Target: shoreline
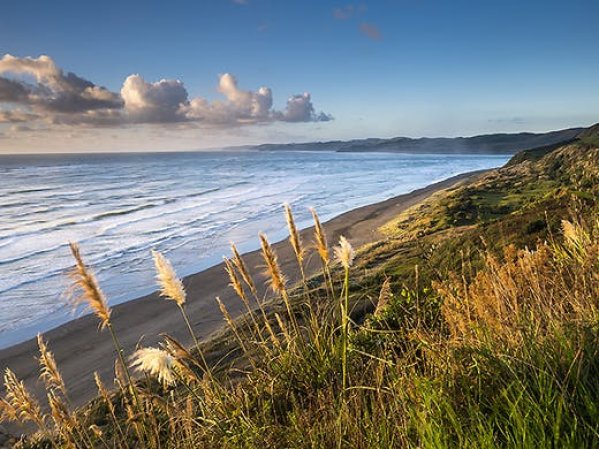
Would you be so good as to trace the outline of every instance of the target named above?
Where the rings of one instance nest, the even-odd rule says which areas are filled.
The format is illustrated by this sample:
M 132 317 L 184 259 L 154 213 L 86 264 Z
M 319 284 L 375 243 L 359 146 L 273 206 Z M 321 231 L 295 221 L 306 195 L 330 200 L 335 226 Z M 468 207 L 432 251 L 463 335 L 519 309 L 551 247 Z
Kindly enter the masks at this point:
M 92 374 L 97 370 L 103 381 L 112 386 L 114 350 L 109 334 L 99 332 L 97 317 L 88 314 L 61 325 L 43 334 L 64 378 L 72 400 L 75 406 L 81 406 L 97 394 Z M 490 170 L 479 170 L 458 175 L 383 201 L 356 208 L 332 218 L 323 224 L 330 245 L 336 244 L 340 235 L 344 235 L 356 248 L 379 239 L 378 228 L 398 214 L 436 192 L 451 187 L 462 181 L 477 177 Z M 188 345 L 190 338 L 181 320 L 179 311 L 171 302 L 159 297 L 157 291 L 149 294 L 114 306 L 112 316 L 113 324 L 126 353 L 130 354 L 140 340 L 144 346 L 154 345 L 161 340 L 159 334 L 168 333 Z M 183 280 L 188 295 L 187 310 L 199 340 L 207 340 L 224 326 L 224 320 L 214 298 L 219 296 L 235 319 L 244 311 L 243 306 L 228 285 L 228 279 L 223 268 L 223 262 L 202 271 L 186 276 Z M 0 350 L 0 369 L 11 368 L 37 398 L 41 400 L 45 397 L 43 386 L 38 379 L 37 352 L 37 342 L 34 338 Z M 292 283 L 298 279 L 298 270 L 289 241 L 285 238 L 272 245 L 278 255 L 281 267 Z M 244 260 L 264 293 L 260 250 L 244 253 Z M 313 226 L 300 231 L 305 246 L 312 243 Z M 306 275 L 317 272 L 319 265 L 316 258 L 306 261 Z

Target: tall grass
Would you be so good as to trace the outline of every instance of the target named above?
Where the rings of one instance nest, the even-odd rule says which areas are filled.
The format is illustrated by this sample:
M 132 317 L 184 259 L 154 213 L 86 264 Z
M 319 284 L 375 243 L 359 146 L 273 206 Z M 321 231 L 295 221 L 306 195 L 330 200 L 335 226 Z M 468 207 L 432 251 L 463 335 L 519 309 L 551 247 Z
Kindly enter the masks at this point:
M 138 349 L 127 361 L 110 320 L 110 309 L 93 275 L 82 259 L 77 245 L 72 247 L 76 263 L 75 286 L 84 292 L 78 301 L 86 301 L 113 337 L 117 359 L 116 388 L 111 393 L 96 375 L 99 396 L 91 404 L 77 411 L 71 407 L 61 374 L 45 341 L 40 337 L 40 373 L 48 392 L 48 413 L 8 368 L 5 374 L 6 395 L 0 402 L 3 420 L 34 423 L 38 433 L 20 443 L 22 447 L 93 447 L 228 448 L 247 447 L 323 448 L 332 447 L 363 448 L 411 447 L 416 448 L 550 448 L 599 447 L 599 223 L 596 218 L 564 221 L 561 234 L 531 250 L 506 247 L 502 255 L 486 253 L 484 266 L 474 274 L 457 273 L 433 283 L 420 279 L 413 285 L 399 286 L 388 277 L 381 283 L 378 303 L 367 319 L 352 319 L 352 306 L 360 291 L 351 281 L 355 252 L 343 236 L 331 261 L 323 227 L 314 211 L 316 250 L 322 264 L 323 289 L 310 288 L 303 266 L 309 255 L 295 228 L 291 209 L 285 209 L 292 245 L 302 278 L 300 285 L 290 285 L 281 270 L 275 250 L 262 233 L 260 239 L 269 284 L 276 297 L 266 307 L 247 266 L 235 247 L 225 266 L 231 285 L 247 312 L 235 321 L 221 302 L 221 309 L 243 362 L 249 367 L 240 375 L 239 365 L 212 371 L 183 306 L 187 299 L 185 288 L 164 256 L 154 253 L 162 295 L 176 303 L 195 344 L 189 350 L 168 335 L 159 347 Z M 133 382 L 129 370 L 132 365 L 141 375 Z

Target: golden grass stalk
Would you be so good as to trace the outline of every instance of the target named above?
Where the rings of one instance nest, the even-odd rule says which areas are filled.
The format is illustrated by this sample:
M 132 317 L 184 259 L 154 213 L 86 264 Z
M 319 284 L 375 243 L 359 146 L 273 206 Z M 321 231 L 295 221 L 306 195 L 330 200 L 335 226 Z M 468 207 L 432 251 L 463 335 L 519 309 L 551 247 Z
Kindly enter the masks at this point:
M 288 204 L 284 205 L 286 219 L 289 232 L 289 241 L 294 251 L 300 272 L 304 293 L 308 298 L 309 292 L 304 267 L 304 250 L 299 232 L 296 225 L 291 208 Z
M 137 350 L 131 357 L 132 360 L 131 367 L 135 368 L 137 371 L 146 373 L 157 378 L 164 386 L 175 384 L 175 375 L 173 370 L 174 358 L 165 350 L 158 348 L 149 347 Z
M 286 279 L 281 270 L 279 265 L 277 256 L 264 233 L 260 233 L 259 236 L 261 243 L 262 253 L 266 269 L 264 274 L 268 277 L 268 282 L 274 292 L 282 294 L 286 289 Z
M 231 261 L 242 278 L 250 290 L 257 303 L 261 313 L 264 325 L 266 327 L 268 334 L 276 345 L 279 344 L 278 340 L 271 327 L 265 310 L 259 298 L 256 286 L 252 278 L 242 257 L 234 243 L 231 243 L 231 248 L 233 255 Z
M 126 379 L 126 383 L 130 393 L 134 399 L 137 407 L 141 411 L 141 406 L 126 363 L 124 357 L 123 348 L 114 330 L 110 319 L 112 310 L 108 307 L 106 299 L 95 277 L 89 268 L 85 264 L 81 255 L 79 247 L 76 243 L 70 243 L 71 252 L 76 262 L 76 266 L 71 275 L 73 282 L 72 290 L 80 289 L 83 293 L 78 297 L 72 298 L 75 305 L 87 302 L 88 306 L 96 315 L 100 319 L 100 329 L 108 328 L 120 363 Z
M 262 253 L 266 266 L 265 276 L 266 274 L 268 277 L 268 282 L 273 291 L 280 294 L 285 304 L 289 318 L 295 330 L 299 336 L 299 327 L 291 306 L 290 301 L 286 287 L 286 279 L 281 270 L 279 265 L 277 256 L 264 233 L 260 233 L 259 235 L 261 243 Z
M 182 281 L 178 278 L 176 273 L 171 264 L 166 257 L 157 251 L 153 250 L 152 254 L 157 274 L 157 281 L 160 288 L 160 294 L 167 299 L 174 301 L 181 307 L 186 303 L 186 293 Z
M 4 398 L 0 398 L 0 422 L 11 421 L 15 422 L 19 419 L 18 415 L 18 411 Z
M 312 214 L 314 222 L 314 232 L 316 248 L 323 264 L 328 266 L 329 260 L 329 251 L 326 239 L 326 235 L 315 209 L 311 208 L 310 210 Z
M 94 380 L 96 384 L 98 391 L 99 395 L 102 399 L 108 409 L 110 415 L 112 419 L 112 424 L 115 426 L 122 440 L 125 438 L 118 420 L 116 414 L 115 406 L 110 396 L 110 394 L 99 376 L 98 372 L 94 372 Z
M 264 341 L 262 330 L 258 324 L 242 285 L 241 281 L 237 275 L 233 262 L 225 256 L 224 259 L 225 269 L 230 281 L 230 285 L 244 304 L 250 318 L 255 331 L 255 337 L 260 340 Z
M 54 389 L 47 392 L 47 398 L 50 409 L 50 414 L 55 425 L 55 428 L 61 436 L 62 434 L 64 447 L 71 449 L 77 449 L 83 442 L 78 440 L 75 436 L 76 433 L 81 440 L 85 439 L 88 446 L 93 448 L 93 444 L 84 430 L 80 428 L 74 416 L 69 411 L 68 407 L 58 395 Z
M 246 284 L 250 289 L 255 298 L 258 299 L 257 289 L 254 282 L 252 277 L 249 272 L 245 263 L 235 244 L 231 243 L 231 248 L 233 255 L 232 261 Z
M 301 239 L 293 216 L 291 208 L 288 204 L 284 204 L 285 216 L 288 227 L 289 233 L 289 241 L 293 249 L 296 256 L 297 261 L 301 271 L 303 272 L 303 268 L 304 252 L 302 245 Z
M 222 257 L 225 265 L 225 270 L 229 278 L 230 282 L 229 284 L 233 289 L 244 304 L 249 308 L 249 302 L 246 295 L 242 285 L 241 281 L 237 275 L 232 261 L 226 257 Z
M 6 393 L 3 404 L 4 413 L 22 423 L 31 422 L 35 423 L 39 429 L 45 432 L 47 429 L 45 419 L 38 402 L 36 400 L 25 387 L 23 382 L 18 379 L 14 372 L 7 367 L 4 374 L 4 385 Z
M 97 316 L 100 321 L 100 328 L 103 329 L 109 326 L 111 313 L 111 310 L 101 289 L 93 273 L 85 264 L 82 258 L 78 244 L 74 243 L 70 243 L 70 249 L 76 263 L 74 270 L 69 274 L 73 281 L 72 291 L 79 289 L 82 294 L 70 297 L 73 306 L 78 306 L 83 303 L 87 304 L 88 308 Z
M 316 248 L 320 258 L 322 266 L 324 281 L 331 298 L 334 298 L 335 294 L 329 269 L 330 254 L 324 229 L 314 208 L 309 209 L 312 213 L 314 224 L 314 236 Z
M 64 434 L 70 433 L 76 427 L 76 423 L 66 405 L 56 393 L 52 390 L 50 390 L 47 395 L 48 403 L 50 407 L 52 418 L 57 428 Z
M 244 353 L 248 353 L 247 347 L 245 345 L 244 340 L 239 333 L 237 327 L 228 310 L 225 305 L 219 297 L 215 297 L 217 302 L 220 310 L 227 324 L 233 332 L 239 343 Z
M 108 391 L 101 379 L 98 372 L 96 370 L 94 373 L 94 380 L 98 389 L 99 394 L 105 402 L 111 413 L 115 412 L 114 411 L 114 405 L 111 399 Z
M 161 296 L 173 301 L 177 304 L 196 348 L 199 350 L 199 343 L 191 325 L 189 318 L 184 308 L 186 300 L 186 293 L 182 282 L 178 277 L 176 273 L 168 259 L 160 253 L 152 250 L 152 254 L 157 272 L 157 281 L 160 288 Z
M 37 338 L 40 355 L 38 360 L 41 369 L 40 380 L 41 378 L 48 389 L 56 389 L 62 392 L 65 397 L 67 396 L 67 390 L 63 379 L 58 369 L 52 352 L 47 348 L 47 344 L 39 333 Z

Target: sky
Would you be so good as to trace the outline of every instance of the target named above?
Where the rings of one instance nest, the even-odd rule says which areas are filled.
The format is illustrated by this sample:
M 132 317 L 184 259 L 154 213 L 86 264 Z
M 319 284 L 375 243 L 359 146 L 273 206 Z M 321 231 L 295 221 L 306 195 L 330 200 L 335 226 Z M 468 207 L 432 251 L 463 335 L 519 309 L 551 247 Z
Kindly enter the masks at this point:
M 356 2 L 313 0 L 214 0 L 126 1 L 23 0 L 0 4 L 0 153 L 103 151 L 160 151 L 217 148 L 234 145 L 401 136 L 463 136 L 497 132 L 544 131 L 599 123 L 599 3 L 595 0 L 477 0 L 385 0 Z

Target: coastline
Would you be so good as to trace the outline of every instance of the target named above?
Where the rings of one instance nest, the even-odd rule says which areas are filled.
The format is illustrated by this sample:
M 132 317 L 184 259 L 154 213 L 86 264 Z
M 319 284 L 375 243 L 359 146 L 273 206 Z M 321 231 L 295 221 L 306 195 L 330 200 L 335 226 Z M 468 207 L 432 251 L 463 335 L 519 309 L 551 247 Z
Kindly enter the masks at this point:
M 114 350 L 108 334 L 98 332 L 98 324 L 95 315 L 85 315 L 47 332 L 44 335 L 62 373 L 74 404 L 80 406 L 97 395 L 92 373 L 98 371 L 103 381 L 112 385 Z M 462 181 L 476 177 L 489 170 L 482 170 L 458 175 L 399 196 L 380 202 L 350 210 L 324 223 L 329 243 L 335 245 L 340 235 L 345 235 L 356 248 L 379 239 L 378 228 L 401 212 L 436 192 L 452 186 Z M 188 335 L 181 322 L 180 313 L 172 303 L 160 298 L 155 292 L 148 295 L 117 305 L 113 307 L 113 324 L 126 352 L 130 353 L 141 339 L 143 346 L 153 345 L 160 340 L 159 333 L 168 333 L 186 344 L 190 343 Z M 220 297 L 234 317 L 243 312 L 243 306 L 228 286 L 228 280 L 222 263 L 184 278 L 184 283 L 188 293 L 187 309 L 195 331 L 200 339 L 205 340 L 223 327 L 224 321 L 215 300 L 216 295 Z M 38 379 L 37 354 L 37 343 L 34 338 L 0 350 L 0 368 L 10 367 L 34 394 L 40 399 L 45 397 L 43 387 Z M 286 238 L 273 245 L 278 255 L 281 266 L 292 282 L 297 280 L 298 275 L 292 250 Z M 260 274 L 262 263 L 259 250 L 244 254 L 247 265 L 255 276 L 258 285 L 264 285 L 263 278 Z M 311 244 L 313 227 L 302 229 L 301 234 L 305 244 Z M 307 260 L 306 273 L 311 274 L 317 270 L 318 264 L 316 260 Z

